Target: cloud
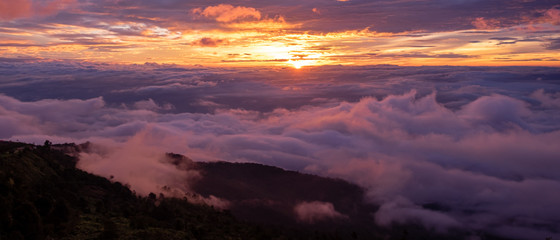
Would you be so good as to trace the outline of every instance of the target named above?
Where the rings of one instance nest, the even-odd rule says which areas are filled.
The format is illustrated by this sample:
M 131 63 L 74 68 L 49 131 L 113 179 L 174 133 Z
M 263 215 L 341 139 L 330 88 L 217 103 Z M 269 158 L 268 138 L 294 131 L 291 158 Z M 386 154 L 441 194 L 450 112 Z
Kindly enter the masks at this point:
M 102 141 L 98 141 L 85 152 L 80 154 L 80 160 L 78 163 L 78 167 L 86 171 L 126 184 L 130 184 L 132 190 L 141 195 L 146 196 L 150 193 L 164 193 L 171 196 L 183 197 L 189 191 L 188 184 L 200 177 L 199 173 L 195 170 L 183 169 L 178 169 L 175 165 L 169 164 L 164 148 L 160 148 L 154 141 L 169 141 L 166 137 L 157 135 L 157 134 L 146 129 L 138 133 L 123 143 L 119 143 L 107 140 Z
M 348 217 L 344 215 L 335 210 L 332 203 L 324 202 L 314 201 L 312 202 L 302 202 L 298 204 L 294 207 L 294 210 L 298 219 L 303 222 L 308 223 L 314 223 L 327 220 L 331 220 L 344 219 Z
M 201 16 L 214 19 L 214 20 L 223 24 L 222 26 L 229 28 L 241 30 L 249 30 L 258 29 L 262 30 L 271 29 L 269 30 L 279 29 L 296 28 L 302 25 L 300 24 L 288 24 L 285 20 L 283 16 L 278 15 L 274 17 L 263 17 L 260 12 L 254 8 L 239 6 L 234 6 L 227 4 L 222 4 L 214 6 L 210 6 L 203 9 L 201 8 L 194 8 L 191 13 Z M 195 42 L 197 45 L 204 46 L 216 46 L 224 40 L 207 38 L 203 38 Z
M 487 19 L 483 17 L 478 17 L 470 23 L 478 29 L 484 30 L 488 30 L 495 29 L 499 27 L 500 23 L 498 20 L 494 19 Z
M 261 13 L 257 10 L 255 8 L 239 6 L 233 6 L 229 4 L 221 4 L 214 6 L 209 6 L 203 9 L 201 8 L 197 8 L 192 10 L 193 13 L 209 18 L 212 18 L 219 22 L 230 22 L 238 20 L 249 19 L 255 19 L 259 20 L 261 17 Z
M 8 138 L 15 135 L 22 134 L 33 134 L 40 131 L 39 129 L 32 126 L 37 122 L 36 118 L 30 116 L 25 114 L 23 114 L 6 109 L 0 105 L 0 122 L 3 127 L 0 131 L 0 138 Z
M 545 44 L 546 49 L 551 50 L 556 50 L 560 49 L 560 39 L 552 39 L 548 42 L 550 43 Z
M 437 54 L 429 54 L 417 52 L 412 52 L 414 53 L 391 54 L 380 54 L 376 56 L 383 57 L 388 57 L 409 58 L 468 58 L 477 57 L 468 55 L 451 53 Z
M 255 21 L 233 22 L 225 25 L 230 28 L 244 30 L 256 29 L 263 30 L 270 30 L 287 29 L 291 29 L 300 28 L 302 24 L 291 24 L 286 22 L 284 16 L 275 16 L 277 17 L 263 19 L 259 21 Z
M 28 57 L 10 58 L 8 58 L 0 57 L 0 62 L 33 62 L 38 60 L 40 59 Z
M 137 109 L 152 110 L 152 111 L 163 110 L 170 110 L 174 108 L 174 106 L 170 104 L 165 104 L 162 106 L 158 105 L 154 100 L 150 98 L 151 99 L 135 102 L 133 106 Z
M 556 93 L 557 94 L 547 93 L 543 90 L 545 89 L 540 89 L 531 94 L 531 97 L 539 101 L 542 106 L 552 108 L 560 108 L 560 94 Z
M 403 224 L 416 221 L 423 225 L 429 229 L 434 229 L 440 232 L 444 232 L 448 228 L 456 228 L 462 226 L 459 222 L 453 218 L 443 213 L 424 209 L 414 204 L 405 198 L 399 197 L 394 201 L 383 204 L 375 215 L 376 224 L 377 223 L 383 226 L 389 226 L 393 223 L 398 223 Z
M 216 47 L 220 45 L 227 44 L 227 41 L 222 39 L 214 39 L 207 37 L 205 37 L 191 43 L 193 45 L 204 47 Z
M 55 0 L 45 1 L 23 0 L 0 0 L 0 19 L 5 19 L 9 20 L 18 18 L 31 17 L 38 15 L 41 16 L 50 15 L 55 13 L 65 8 L 69 5 L 73 4 L 76 0 Z
M 0 17 L 4 19 L 10 19 L 27 16 L 31 13 L 31 2 L 28 0 L 0 0 Z
M 531 130 L 531 127 L 522 119 L 528 117 L 532 113 L 524 105 L 527 103 L 505 96 L 496 95 L 492 96 L 488 96 L 482 97 L 464 107 L 460 113 L 462 117 L 469 120 L 472 124 L 481 124 L 485 126 L 490 126 L 499 131 L 506 130 L 510 128 L 520 127 L 527 130 Z
M 204 197 L 200 195 L 187 195 L 187 198 L 189 202 L 197 204 L 201 204 L 211 206 L 218 209 L 227 209 L 232 205 L 229 201 L 219 198 L 215 196 L 211 195 L 208 197 Z
M 557 7 L 549 9 L 545 12 L 545 18 L 546 16 L 547 20 L 553 24 L 558 25 L 560 24 L 560 9 Z
M 86 129 L 93 119 L 89 119 L 88 113 L 96 110 L 103 111 L 104 101 L 100 98 L 90 99 L 85 101 L 79 100 L 62 101 L 56 100 L 43 100 L 31 103 L 24 103 L 12 98 L 0 95 L 0 101 L 4 113 L 10 113 L 6 115 L 20 116 L 27 115 L 25 123 L 33 123 L 42 126 L 42 131 L 46 134 L 58 132 L 81 130 Z

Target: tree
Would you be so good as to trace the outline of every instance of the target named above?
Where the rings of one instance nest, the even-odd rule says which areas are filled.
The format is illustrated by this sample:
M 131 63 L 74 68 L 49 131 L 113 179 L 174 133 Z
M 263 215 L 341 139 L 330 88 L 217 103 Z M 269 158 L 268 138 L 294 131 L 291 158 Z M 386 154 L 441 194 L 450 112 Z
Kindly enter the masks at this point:
M 49 149 L 50 149 L 51 145 L 52 147 L 52 142 L 48 140 L 45 140 L 44 144 L 43 145 L 44 148 Z

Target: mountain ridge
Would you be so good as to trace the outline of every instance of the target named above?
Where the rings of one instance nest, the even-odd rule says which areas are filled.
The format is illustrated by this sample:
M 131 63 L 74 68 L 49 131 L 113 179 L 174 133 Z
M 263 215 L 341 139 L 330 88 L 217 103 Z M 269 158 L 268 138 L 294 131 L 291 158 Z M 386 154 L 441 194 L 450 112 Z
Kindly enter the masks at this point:
M 0 220 L 0 239 L 410 239 L 451 239 L 463 238 L 469 234 L 459 230 L 451 230 L 447 233 L 426 229 L 420 223 L 394 224 L 389 227 L 378 227 L 373 217 L 379 206 L 364 202 L 364 189 L 356 185 L 339 179 L 327 178 L 254 163 L 196 162 L 182 155 L 167 153 L 167 161 L 179 169 L 190 170 L 195 169 L 201 173 L 201 178 L 191 186 L 194 193 L 206 198 L 215 197 L 230 203 L 226 209 L 194 203 L 187 198 L 168 197 L 152 193 L 147 196 L 139 196 L 125 184 L 94 175 L 76 168 L 78 152 L 87 150 L 90 145 L 62 144 L 53 145 L 48 141 L 42 146 L 23 143 L 0 141 Z M 439 207 L 434 203 L 427 207 L 434 208 Z M 482 239 L 500 239 L 490 236 Z

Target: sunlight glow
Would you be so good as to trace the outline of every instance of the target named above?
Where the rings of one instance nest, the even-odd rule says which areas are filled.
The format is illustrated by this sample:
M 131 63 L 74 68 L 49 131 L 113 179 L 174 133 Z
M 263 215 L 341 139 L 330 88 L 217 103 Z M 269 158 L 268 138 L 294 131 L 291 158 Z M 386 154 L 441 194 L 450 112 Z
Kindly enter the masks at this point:
M 291 21 L 281 15 L 230 21 L 219 21 L 212 27 L 186 28 L 179 24 L 173 25 L 155 24 L 149 23 L 142 19 L 124 21 L 105 19 L 97 26 L 84 26 L 65 23 L 45 23 L 42 30 L 27 28 L 14 28 L 10 26 L 0 26 L 0 51 L 3 58 L 32 57 L 42 59 L 79 59 L 93 61 L 116 63 L 141 63 L 149 62 L 182 64 L 186 65 L 197 64 L 212 66 L 289 66 L 298 69 L 304 66 L 313 66 L 333 64 L 350 65 L 388 64 L 411 66 L 428 65 L 529 65 L 560 66 L 560 61 L 555 50 L 560 33 L 554 32 L 560 25 L 541 22 L 496 30 L 481 31 L 474 29 L 439 32 L 406 31 L 393 33 L 372 31 L 368 28 L 325 32 L 305 31 L 303 22 Z M 535 35 L 530 38 L 524 38 L 528 30 L 538 28 L 550 31 L 545 35 Z
M 321 65 L 318 61 L 314 60 L 294 60 L 290 59 L 292 60 L 287 61 L 287 63 L 292 65 L 295 69 L 300 69 L 305 66 L 308 66 Z
M 295 69 L 301 69 L 302 65 L 303 67 L 304 65 L 303 61 L 297 61 L 289 60 L 288 63 L 292 64 Z

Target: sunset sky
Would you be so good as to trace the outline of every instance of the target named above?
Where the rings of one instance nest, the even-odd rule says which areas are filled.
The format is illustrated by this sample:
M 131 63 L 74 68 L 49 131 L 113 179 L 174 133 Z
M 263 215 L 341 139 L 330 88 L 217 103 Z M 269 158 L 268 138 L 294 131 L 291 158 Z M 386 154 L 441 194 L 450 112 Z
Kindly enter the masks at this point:
M 560 66 L 560 3 L 554 0 L 400 0 L 396 1 L 382 0 L 373 1 L 359 0 L 284 0 L 280 1 L 240 0 L 231 1 L 197 0 L 190 1 L 170 0 L 153 1 L 138 0 L 0 0 L 0 57 L 7 58 L 53 60 L 72 59 L 113 63 L 139 63 L 150 62 L 186 65 L 201 64 L 207 66 L 294 66 L 343 64 L 348 65 L 393 64 L 400 65 L 517 65 Z
M 55 143 L 92 143 L 96 149 L 80 155 L 78 168 L 128 184 L 140 194 L 166 191 L 162 186 L 170 186 L 179 192 L 189 192 L 188 185 L 182 180 L 187 173 L 159 160 L 164 152 L 183 154 L 197 161 L 253 162 L 349 181 L 365 188 L 366 201 L 379 205 L 379 209 L 369 214 L 379 226 L 411 222 L 438 231 L 459 229 L 470 234 L 468 240 L 486 239 L 487 233 L 508 239 L 560 239 L 560 77 L 560 0 L 240 0 L 228 1 L 202 0 L 0 0 L 0 139 L 41 144 L 47 139 Z M 444 206 L 439 210 L 424 207 L 434 203 Z

